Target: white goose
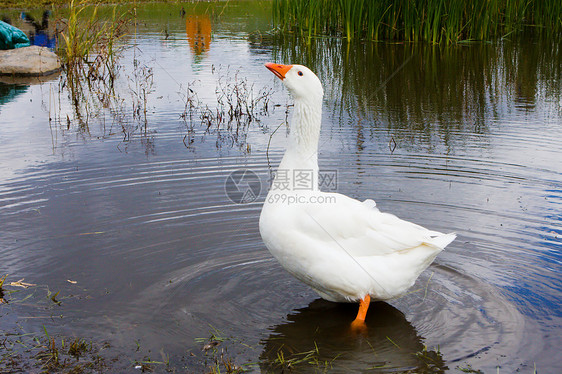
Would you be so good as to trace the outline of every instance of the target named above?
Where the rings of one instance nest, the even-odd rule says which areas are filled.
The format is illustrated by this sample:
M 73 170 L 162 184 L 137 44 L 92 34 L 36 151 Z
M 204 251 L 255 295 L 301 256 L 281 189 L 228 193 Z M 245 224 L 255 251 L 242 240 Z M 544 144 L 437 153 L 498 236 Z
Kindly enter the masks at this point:
M 305 66 L 267 63 L 265 66 L 280 78 L 294 98 L 294 111 L 291 122 L 289 143 L 261 212 L 259 224 L 261 237 L 271 253 L 290 274 L 311 287 L 324 299 L 337 302 L 360 302 L 359 312 L 352 324 L 352 328 L 365 328 L 364 322 L 371 299 L 387 300 L 401 296 L 413 285 L 420 273 L 428 267 L 440 251 L 456 238 L 455 233 L 443 234 L 400 219 L 393 215 L 380 212 L 372 199 L 361 202 L 341 194 L 321 192 L 318 187 L 318 169 L 317 156 L 321 119 L 323 92 L 321 83 L 317 76 Z

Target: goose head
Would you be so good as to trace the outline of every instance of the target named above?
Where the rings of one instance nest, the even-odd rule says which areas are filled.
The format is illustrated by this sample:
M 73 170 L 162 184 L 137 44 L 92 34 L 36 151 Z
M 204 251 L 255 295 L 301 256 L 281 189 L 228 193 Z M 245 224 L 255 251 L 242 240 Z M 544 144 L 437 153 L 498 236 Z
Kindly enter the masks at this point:
M 280 167 L 287 169 L 298 167 L 302 169 L 318 170 L 317 157 L 318 144 L 321 125 L 323 89 L 320 80 L 310 69 L 301 65 L 285 65 L 268 63 L 264 65 L 279 78 L 280 78 L 294 99 L 294 108 L 290 125 L 290 137 L 286 152 Z
M 319 79 L 311 70 L 304 66 L 300 65 L 286 65 L 270 63 L 266 63 L 265 66 L 277 76 L 281 79 L 283 83 L 296 101 L 307 101 L 312 100 L 317 102 L 322 100 L 323 94 L 323 90 L 322 85 Z

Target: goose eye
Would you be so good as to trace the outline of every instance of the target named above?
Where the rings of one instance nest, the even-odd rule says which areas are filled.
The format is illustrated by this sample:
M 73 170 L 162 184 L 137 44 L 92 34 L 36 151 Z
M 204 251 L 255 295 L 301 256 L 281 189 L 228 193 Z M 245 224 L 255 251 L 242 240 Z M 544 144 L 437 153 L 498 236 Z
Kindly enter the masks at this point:
M 302 71 L 298 71 L 298 75 L 301 76 L 303 76 L 303 72 Z

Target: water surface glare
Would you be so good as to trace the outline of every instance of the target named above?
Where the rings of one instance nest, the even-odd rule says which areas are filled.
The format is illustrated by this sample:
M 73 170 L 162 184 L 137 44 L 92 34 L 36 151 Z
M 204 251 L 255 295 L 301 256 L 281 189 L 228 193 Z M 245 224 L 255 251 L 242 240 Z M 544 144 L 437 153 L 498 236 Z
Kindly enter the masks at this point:
M 312 351 L 308 361 L 295 364 L 297 372 L 315 372 L 327 365 L 329 372 L 460 372 L 461 368 L 504 373 L 561 372 L 562 306 L 562 55 L 560 42 L 527 39 L 444 47 L 413 44 L 355 43 L 320 37 L 309 42 L 270 35 L 269 2 L 227 2 L 211 11 L 168 4 L 139 5 L 137 31 L 125 37 L 116 93 L 123 100 L 119 106 L 102 106 L 89 94 L 90 118 L 75 110 L 64 86 L 65 76 L 38 84 L 0 84 L 0 277 L 8 273 L 8 283 L 22 279 L 37 286 L 8 295 L 10 303 L 0 305 L 1 332 L 43 334 L 43 325 L 52 335 L 81 337 L 109 344 L 123 358 L 111 369 L 130 372 L 136 359 L 170 360 L 172 369 L 203 372 L 206 359 L 199 340 L 214 333 L 230 339 L 221 344 L 238 365 L 247 364 L 252 372 L 280 372 L 279 352 L 294 360 Z M 279 81 L 262 64 L 270 61 L 305 64 L 318 73 L 326 89 L 319 158 L 321 169 L 337 173 L 336 191 L 358 199 L 373 198 L 381 210 L 443 232 L 456 232 L 459 236 L 422 275 L 409 294 L 389 303 L 375 302 L 368 313 L 366 334 L 351 334 L 348 328 L 357 307 L 326 302 L 285 272 L 268 253 L 258 234 L 258 218 L 269 183 L 269 176 L 282 157 L 288 134 L 283 124 L 292 103 Z M 253 121 L 209 123 L 225 107 L 228 93 L 236 86 L 254 98 L 269 91 L 268 108 L 256 107 Z M 238 169 L 250 169 L 261 179 L 261 192 L 255 202 L 237 205 L 223 190 L 228 176 Z M 135 111 L 135 88 L 148 82 L 138 74 L 152 77 L 147 93 L 146 120 Z M 50 301 L 47 292 L 59 292 L 60 306 Z

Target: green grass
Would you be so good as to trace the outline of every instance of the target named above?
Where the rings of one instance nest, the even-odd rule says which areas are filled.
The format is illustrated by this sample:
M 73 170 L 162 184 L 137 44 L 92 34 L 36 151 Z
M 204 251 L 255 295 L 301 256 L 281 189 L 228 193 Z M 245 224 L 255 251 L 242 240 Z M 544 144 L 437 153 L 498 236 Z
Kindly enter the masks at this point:
M 515 32 L 525 31 L 530 28 L 535 32 L 552 36 L 562 34 L 562 2 L 557 0 L 397 0 L 273 0 L 273 22 L 280 30 L 292 32 L 309 37 L 316 35 L 329 35 L 345 37 L 349 41 L 356 39 L 410 41 L 423 41 L 435 44 L 442 43 L 456 43 L 469 40 L 487 40 L 504 37 Z

